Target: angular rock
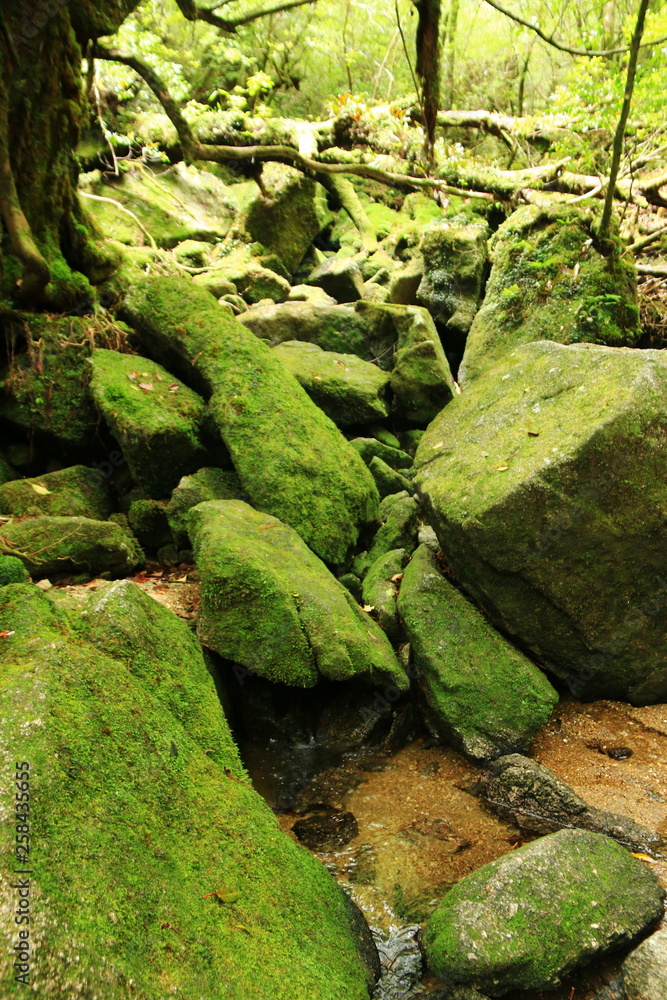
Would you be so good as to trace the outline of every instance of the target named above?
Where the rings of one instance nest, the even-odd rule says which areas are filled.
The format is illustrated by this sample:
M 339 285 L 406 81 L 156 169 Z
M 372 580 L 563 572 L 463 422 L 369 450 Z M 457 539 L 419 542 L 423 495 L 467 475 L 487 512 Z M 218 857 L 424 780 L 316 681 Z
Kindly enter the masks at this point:
M 498 626 L 518 638 L 545 665 L 567 680 L 576 696 L 614 698 L 645 704 L 667 700 L 667 674 L 664 668 L 664 609 L 667 605 L 667 541 L 662 511 L 667 500 L 667 489 L 662 471 L 667 455 L 667 360 L 663 352 L 538 343 L 519 346 L 499 367 L 481 377 L 445 408 L 428 429 L 416 454 L 416 486 L 428 506 L 445 558 L 460 581 Z
M 627 1000 L 664 1000 L 667 995 L 667 927 L 657 931 L 638 946 L 625 960 L 622 967 L 623 983 L 626 993 Z
M 205 288 L 218 297 L 226 292 L 219 290 L 231 284 L 235 289 L 247 302 L 256 303 L 268 298 L 276 302 L 283 302 L 289 294 L 290 286 L 286 279 L 272 270 L 262 265 L 261 260 L 251 255 L 246 248 L 234 250 L 226 256 L 216 260 L 212 269 L 205 274 L 199 275 L 194 283 Z
M 386 444 L 375 438 L 355 438 L 350 441 L 351 446 L 359 453 L 365 463 L 370 466 L 373 459 L 377 457 L 392 469 L 406 469 L 411 467 L 413 463 L 411 456 L 401 450 Z
M 381 498 L 403 491 L 409 491 L 413 488 L 411 482 L 397 471 L 393 469 L 377 456 L 371 459 L 368 467 L 375 481 L 379 494 Z
M 327 870 L 281 831 L 271 810 L 239 773 L 239 781 L 219 763 L 189 733 L 165 702 L 164 682 L 151 685 L 156 666 L 129 666 L 131 637 L 113 638 L 111 622 L 102 639 L 114 643 L 119 659 L 112 658 L 81 639 L 64 614 L 33 586 L 15 585 L 0 590 L 0 620 L 11 635 L 0 645 L 0 761 L 4 773 L 15 774 L 15 762 L 26 762 L 41 807 L 30 814 L 31 832 L 39 850 L 30 855 L 30 889 L 40 909 L 31 928 L 31 943 L 39 941 L 39 960 L 32 963 L 31 987 L 42 1000 L 62 1000 L 75 996 L 154 998 L 176 992 L 183 998 L 276 1000 L 280 996 L 367 1000 L 374 980 L 362 942 L 358 918 Z M 0 945 L 9 956 L 18 937 L 13 905 L 0 907 Z M 213 706 L 216 692 L 198 662 L 191 680 Z M 16 990 L 14 967 L 6 960 L 0 973 L 0 991 L 8 997 Z M 16 858 L 5 851 L 2 857 L 2 883 L 15 882 Z
M 146 549 L 155 550 L 171 544 L 173 540 L 168 520 L 165 501 L 138 499 L 131 502 L 127 515 L 129 526 L 140 544 Z
M 548 718 L 558 699 L 557 693 L 536 666 L 492 628 L 480 612 L 440 573 L 435 555 L 428 547 L 421 545 L 405 570 L 398 600 L 399 611 L 411 649 L 411 657 L 419 673 L 419 682 L 428 707 L 430 721 L 440 737 L 474 761 L 490 760 L 514 750 L 526 749 Z
M 144 358 L 106 350 L 95 350 L 92 357 L 92 391 L 95 402 L 121 447 L 137 486 L 154 498 L 167 497 L 183 475 L 206 463 L 206 452 L 201 436 L 205 413 L 204 400 L 159 365 Z
M 476 787 L 475 793 L 494 811 L 522 828 L 540 834 L 550 833 L 563 828 L 575 828 L 603 834 L 614 839 L 630 850 L 654 855 L 662 852 L 665 846 L 664 838 L 657 833 L 641 826 L 628 817 L 590 806 L 568 785 L 547 768 L 532 759 L 516 754 L 511 754 L 494 761 Z
M 26 582 L 29 578 L 29 574 L 21 560 L 14 556 L 10 555 L 0 555 L 0 586 L 5 586 L 9 584 Z
M 632 942 L 662 915 L 664 893 L 654 873 L 614 841 L 599 834 L 564 829 L 514 851 L 464 877 L 442 900 L 427 926 L 423 941 L 430 969 L 450 983 L 469 984 L 492 996 L 500 996 L 512 989 L 538 990 L 556 986 L 568 971 Z
M 174 248 L 174 255 L 178 262 L 186 266 L 197 268 L 203 267 L 210 263 L 211 252 L 214 248 L 213 243 L 202 241 L 189 239 L 181 242 Z
M 485 224 L 455 225 L 444 222 L 437 222 L 427 227 L 423 232 L 420 244 L 420 249 L 424 264 L 424 275 L 417 291 L 417 301 L 427 307 L 432 317 L 445 325 L 445 336 L 454 336 L 458 342 L 464 342 L 480 303 L 486 266 L 488 229 Z
M 336 306 L 335 300 L 320 288 L 303 284 L 292 285 L 287 301 L 294 302 L 308 302 L 314 305 L 329 306 Z
M 409 490 L 387 496 L 380 503 L 380 513 L 382 524 L 375 536 L 368 554 L 372 562 L 393 549 L 404 549 L 407 555 L 411 555 L 417 545 L 417 524 L 420 506 Z
M 40 578 L 55 574 L 87 573 L 94 577 L 106 572 L 116 576 L 128 575 L 144 562 L 143 553 L 136 540 L 129 532 L 116 523 L 80 517 L 38 516 L 9 522 L 3 525 L 0 540 L 0 553 L 19 557 L 32 577 Z
M 533 341 L 552 340 L 562 344 L 594 343 L 617 347 L 634 345 L 641 334 L 638 312 L 635 268 L 629 257 L 619 257 L 619 246 L 609 257 L 599 254 L 591 226 L 595 218 L 590 210 L 559 205 L 548 209 L 526 206 L 513 213 L 492 238 L 490 255 L 493 264 L 483 303 L 470 329 L 459 374 L 460 383 L 465 384 L 499 363 L 506 354 L 521 344 Z
M 364 291 L 363 278 L 357 262 L 351 258 L 329 257 L 308 276 L 307 283 L 321 288 L 339 303 L 343 304 L 361 299 Z
M 391 331 L 391 340 L 381 340 L 379 345 L 370 336 L 365 320 L 349 307 L 342 305 L 323 305 L 305 300 L 272 305 L 253 306 L 238 319 L 259 338 L 268 342 L 271 347 L 286 341 L 296 340 L 317 344 L 322 350 L 355 355 L 369 362 L 391 347 L 396 338 Z
M 358 677 L 372 684 L 391 683 L 403 691 L 409 684 L 383 632 L 358 606 L 347 591 L 290 527 L 240 501 L 207 501 L 190 511 L 190 533 L 202 582 L 202 599 L 197 621 L 199 641 L 225 657 L 270 680 L 298 687 L 313 687 L 320 678 L 340 681 Z
M 370 567 L 364 579 L 362 593 L 364 604 L 373 607 L 377 614 L 378 623 L 391 640 L 397 640 L 400 634 L 400 622 L 397 604 L 397 599 L 400 582 L 394 579 L 402 575 L 406 554 L 405 549 L 394 549 L 378 558 Z
M 230 499 L 246 499 L 245 495 L 238 477 L 234 471 L 215 468 L 202 468 L 191 475 L 183 477 L 173 492 L 167 507 L 167 515 L 170 527 L 175 539 L 179 545 L 188 545 L 187 516 L 191 508 L 207 500 Z
M 0 487 L 0 513 L 17 517 L 43 515 L 78 516 L 104 520 L 109 517 L 113 509 L 111 494 L 107 480 L 99 471 L 83 466 L 74 466 L 30 479 L 14 480 Z
M 395 398 L 395 408 L 409 420 L 425 424 L 429 423 L 453 397 L 458 392 L 437 331 L 432 319 L 426 311 L 417 307 L 408 307 L 396 316 L 398 338 L 393 370 L 391 376 L 391 385 Z
M 322 351 L 317 345 L 295 341 L 285 341 L 274 348 L 274 352 L 289 371 L 294 375 L 313 401 L 339 426 L 348 426 L 389 417 L 389 375 L 374 365 L 363 361 L 354 355 Z
M 420 255 L 410 260 L 405 267 L 392 273 L 389 288 L 389 301 L 395 304 L 414 305 L 418 304 L 417 294 L 424 278 L 424 264 Z
M 343 562 L 362 529 L 378 520 L 378 495 L 371 475 L 335 426 L 313 403 L 272 352 L 239 323 L 222 314 L 214 300 L 190 282 L 158 278 L 133 287 L 124 307 L 139 331 L 144 343 L 213 395 L 209 405 L 243 487 L 256 507 L 269 511 L 296 529 L 315 553 L 330 562 Z

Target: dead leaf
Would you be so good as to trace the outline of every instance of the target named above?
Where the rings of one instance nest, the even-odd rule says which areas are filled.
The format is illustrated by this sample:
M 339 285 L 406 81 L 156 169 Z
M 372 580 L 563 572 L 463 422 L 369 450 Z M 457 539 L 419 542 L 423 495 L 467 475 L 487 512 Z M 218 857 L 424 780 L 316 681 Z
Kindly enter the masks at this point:
M 374 610 L 375 610 L 374 606 L 369 605 L 365 605 L 361 607 L 364 612 L 370 612 Z
M 242 894 L 240 891 L 232 889 L 226 886 L 222 886 L 221 888 L 211 893 L 206 894 L 203 898 L 209 898 L 215 896 L 219 900 L 224 903 L 230 904 L 236 902 L 241 898 Z
M 509 468 L 509 466 L 505 466 L 500 466 L 496 467 L 496 471 L 507 471 Z
M 534 437 L 538 437 L 540 432 L 528 430 L 527 432 L 529 436 Z
M 231 929 L 236 929 L 245 931 L 248 935 L 253 936 L 252 932 L 246 925 L 242 924 L 229 925 Z
M 182 583 L 187 582 L 187 574 L 184 575 L 178 578 L 176 578 L 171 582 Z
M 52 491 L 48 490 L 45 486 L 38 484 L 30 483 L 30 484 L 35 492 L 40 495 L 50 495 Z
M 168 391 L 173 392 L 177 391 L 179 387 L 178 383 L 173 383 L 168 387 Z
M 141 382 L 143 383 L 139 383 L 139 388 L 144 390 L 147 391 L 154 391 L 154 386 L 149 383 L 145 383 Z
M 403 573 L 399 573 L 391 577 L 391 582 L 397 582 L 403 579 Z
M 5 630 L 0 632 L 0 638 L 4 638 L 9 637 L 15 634 L 15 631 L 9 631 Z
M 634 853 L 633 851 L 632 856 L 641 861 L 652 864 L 656 863 L 654 859 L 647 855 L 643 853 Z

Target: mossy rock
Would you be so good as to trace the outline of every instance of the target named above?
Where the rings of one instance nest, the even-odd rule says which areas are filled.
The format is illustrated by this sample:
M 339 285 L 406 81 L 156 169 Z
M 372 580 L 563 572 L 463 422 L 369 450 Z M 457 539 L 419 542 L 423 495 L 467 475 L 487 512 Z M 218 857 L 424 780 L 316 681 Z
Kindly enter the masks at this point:
M 492 267 L 483 303 L 470 329 L 459 376 L 462 385 L 503 361 L 505 355 L 520 344 L 532 341 L 551 340 L 561 344 L 594 343 L 617 347 L 634 345 L 640 336 L 635 266 L 629 257 L 621 257 L 621 246 L 617 239 L 612 254 L 603 257 L 595 245 L 595 216 L 589 211 L 559 204 L 548 210 L 528 205 L 515 212 L 501 225 L 490 244 Z
M 200 642 L 266 679 L 297 687 L 312 687 L 322 678 L 338 681 L 360 678 L 371 684 L 391 684 L 403 691 L 409 684 L 385 636 L 292 528 L 240 501 L 209 501 L 190 511 L 190 533 L 202 584 L 197 626 Z
M 174 249 L 174 255 L 176 259 L 180 264 L 191 267 L 196 268 L 207 266 L 210 262 L 210 255 L 214 248 L 213 243 L 189 239 L 181 242 Z
M 363 297 L 363 280 L 358 263 L 353 258 L 341 257 L 331 257 L 326 259 L 314 269 L 307 279 L 307 283 L 321 288 L 329 295 L 341 304 L 355 302 Z
M 201 437 L 205 408 L 204 400 L 159 365 L 144 358 L 105 350 L 96 350 L 92 357 L 92 394 L 111 431 L 119 442 L 133 477 L 138 486 L 154 498 L 166 497 L 184 474 L 193 471 L 205 462 L 206 452 Z
M 386 496 L 380 503 L 380 514 L 382 523 L 375 536 L 369 554 L 370 559 L 373 563 L 382 556 L 394 549 L 403 549 L 407 555 L 411 555 L 417 545 L 417 528 L 419 512 L 419 504 L 410 491 L 404 490 L 395 494 Z
M 98 521 L 85 517 L 37 516 L 9 522 L 3 525 L 0 540 L 0 553 L 16 555 L 21 560 L 32 577 L 41 578 L 56 574 L 80 574 L 99 575 L 104 572 L 116 576 L 129 574 L 145 561 L 143 554 L 135 538 L 121 526 L 111 521 Z
M 170 545 L 173 541 L 167 514 L 166 502 L 149 499 L 135 499 L 130 505 L 127 516 L 129 525 L 133 533 L 143 547 L 154 551 L 166 545 Z
M 368 467 L 375 481 L 380 497 L 384 498 L 402 491 L 410 491 L 412 487 L 411 481 L 397 471 L 392 468 L 379 457 L 374 456 L 369 463 Z
M 187 733 L 214 762 L 229 769 L 238 780 L 248 781 L 199 644 L 184 620 L 149 596 L 131 580 L 121 580 L 104 586 L 90 596 L 78 619 L 77 630 L 83 638 L 101 652 L 124 664 L 130 673 L 152 689 L 153 696 L 162 701 Z
M 363 361 L 355 355 L 326 352 L 316 345 L 297 341 L 286 341 L 274 348 L 274 352 L 302 386 L 316 405 L 340 427 L 361 424 L 388 418 L 390 377 L 375 365 Z
M 113 658 L 83 639 L 70 626 L 67 617 L 33 586 L 15 585 L 0 590 L 0 619 L 13 634 L 0 647 L 0 743 L 5 770 L 25 761 L 39 802 L 30 820 L 35 853 L 30 855 L 30 884 L 36 912 L 30 938 L 40 954 L 31 971 L 30 987 L 44 1000 L 67 1000 L 74 995 L 104 996 L 106 1000 L 151 1000 L 176 991 L 183 1000 L 313 1000 L 367 1000 L 374 981 L 360 946 L 360 930 L 344 894 L 320 862 L 282 833 L 271 810 L 244 780 L 235 780 L 188 732 L 166 703 L 161 684 L 151 685 L 151 665 L 142 678 L 127 667 L 130 639 L 104 636 L 120 657 Z M 0 913 L 0 940 L 7 955 L 18 939 L 12 905 Z M 4 879 L 15 884 L 17 858 L 6 850 L 2 857 Z M 14 967 L 5 961 L 0 981 L 7 996 L 16 987 Z M 13 843 L 16 820 L 13 811 L 3 817 L 3 839 Z M 192 674 L 194 688 L 207 683 L 199 663 Z M 215 689 L 210 679 L 206 698 L 212 707 Z
M 100 471 L 83 466 L 73 466 L 68 468 L 29 479 L 15 480 L 0 486 L 0 513 L 16 517 L 44 515 L 89 517 L 98 520 L 106 520 L 113 511 L 113 502 L 108 482 Z
M 391 386 L 395 397 L 394 408 L 407 420 L 427 425 L 453 397 L 458 392 L 435 325 L 428 312 L 420 307 L 407 307 L 403 310 L 396 311 L 395 320 L 398 337 L 391 379 Z
M 126 300 L 125 313 L 132 319 L 146 348 L 160 355 L 211 394 L 210 407 L 242 485 L 254 506 L 275 515 L 298 531 L 312 550 L 330 563 L 343 563 L 362 530 L 378 521 L 378 495 L 370 473 L 333 423 L 317 408 L 271 350 L 241 324 L 222 313 L 214 299 L 190 282 L 158 278 L 136 285 Z
M 97 334 L 93 318 L 33 316 L 25 316 L 21 338 L 16 338 L 14 347 L 15 353 L 9 365 L 0 371 L 0 386 L 5 390 L 0 395 L 0 419 L 32 437 L 37 435 L 54 444 L 66 456 L 91 456 L 100 446 L 94 444 L 97 415 L 89 388 L 90 372 L 87 361 L 91 353 L 91 343 L 104 343 L 104 334 L 100 329 Z
M 205 467 L 190 475 L 183 477 L 173 492 L 167 507 L 167 515 L 170 527 L 174 537 L 179 545 L 189 545 L 187 522 L 187 516 L 192 507 L 209 500 L 228 499 L 247 499 L 237 475 L 234 471 Z
M 369 466 L 374 458 L 379 458 L 392 469 L 406 469 L 411 467 L 413 463 L 413 458 L 403 451 L 374 438 L 357 437 L 350 441 L 351 446 L 356 450 L 363 460 Z
M 663 352 L 581 345 L 568 347 L 545 341 L 520 346 L 453 400 L 428 428 L 417 450 L 415 483 L 427 506 L 446 560 L 459 580 L 499 628 L 515 637 L 543 664 L 565 678 L 576 696 L 627 699 L 638 705 L 667 700 L 667 675 L 664 668 L 664 609 L 667 602 L 667 544 L 663 514 L 667 500 L 664 469 L 667 458 L 667 359 Z
M 29 574 L 21 560 L 14 556 L 8 555 L 0 555 L 0 587 L 15 583 L 23 583 L 29 579 Z
M 449 983 L 468 984 L 496 997 L 512 989 L 538 990 L 556 987 L 567 972 L 634 941 L 662 916 L 664 892 L 655 874 L 616 842 L 604 836 L 583 831 L 563 830 L 535 841 L 484 866 L 462 879 L 445 897 L 427 925 L 423 940 L 429 968 Z M 554 919 L 559 931 L 554 935 Z
M 481 300 L 486 267 L 488 228 L 485 224 L 458 225 L 447 222 L 439 222 L 430 225 L 423 231 L 420 243 L 420 251 L 423 262 L 423 277 L 417 290 L 417 301 L 427 307 L 432 317 L 444 324 L 445 336 L 452 335 L 461 343 L 468 334 Z
M 223 287 L 222 283 L 231 284 L 236 291 L 248 304 L 270 299 L 278 303 L 285 301 L 290 291 L 290 284 L 285 278 L 265 266 L 245 248 L 238 248 L 231 251 L 228 255 L 216 258 L 211 269 L 203 274 L 195 276 L 194 283 L 216 294 Z
M 384 631 L 392 641 L 398 641 L 401 630 L 397 602 L 400 580 L 406 558 L 405 549 L 394 549 L 380 556 L 370 567 L 364 579 L 362 592 L 364 604 L 375 609 L 378 622 Z

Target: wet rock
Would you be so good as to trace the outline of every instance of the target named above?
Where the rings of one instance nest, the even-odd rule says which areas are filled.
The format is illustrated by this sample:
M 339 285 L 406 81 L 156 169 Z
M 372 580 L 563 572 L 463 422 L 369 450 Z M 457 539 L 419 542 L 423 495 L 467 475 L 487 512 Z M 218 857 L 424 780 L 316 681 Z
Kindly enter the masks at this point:
M 402 549 L 410 556 L 417 545 L 417 526 L 419 511 L 418 501 L 411 495 L 412 487 L 410 491 L 404 490 L 398 493 L 386 496 L 380 503 L 380 514 L 382 523 L 375 536 L 368 554 L 371 564 L 391 550 Z
M 480 302 L 487 256 L 488 229 L 485 224 L 457 225 L 438 220 L 423 231 L 420 246 L 420 252 L 423 259 L 424 275 L 417 292 L 417 301 L 428 308 L 431 315 L 445 325 L 445 334 L 454 335 L 460 340 L 466 337 Z
M 196 625 L 201 642 L 225 657 L 270 680 L 301 687 L 311 687 L 322 677 L 338 681 L 359 677 L 375 684 L 390 683 L 403 690 L 409 685 L 382 630 L 357 606 L 349 593 L 310 550 L 293 529 L 239 501 L 210 501 L 199 505 L 190 512 L 190 534 L 202 580 L 202 600 Z
M 55 574 L 85 573 L 95 577 L 105 572 L 115 576 L 129 575 L 144 562 L 144 555 L 133 535 L 119 525 L 109 521 L 99 521 L 82 517 L 38 516 L 9 522 L 3 526 L 0 542 L 0 554 L 13 554 L 19 557 L 32 577 L 37 579 Z
M 206 407 L 202 398 L 174 377 L 161 366 L 144 358 L 108 350 L 97 350 L 93 352 L 91 390 L 97 406 L 121 447 L 135 483 L 150 496 L 157 498 L 167 497 L 183 475 L 206 463 L 206 451 L 201 437 Z
M 190 544 L 187 529 L 187 515 L 192 508 L 207 500 L 230 499 L 247 499 L 237 475 L 233 470 L 224 470 L 205 466 L 191 475 L 184 476 L 173 491 L 166 510 L 170 528 L 178 544 L 185 545 Z
M 344 846 L 358 835 L 358 825 L 355 817 L 351 812 L 335 813 L 314 815 L 296 821 L 292 828 L 297 838 L 311 850 L 318 851 Z
M 520 828 L 541 834 L 550 833 L 562 828 L 576 828 L 604 834 L 616 840 L 630 850 L 652 854 L 661 853 L 665 845 L 660 835 L 641 826 L 627 817 L 591 807 L 550 770 L 535 761 L 517 754 L 512 754 L 500 758 L 491 764 L 487 773 L 478 784 L 476 792 L 494 812 L 516 823 Z
M 275 353 L 306 391 L 312 400 L 339 426 L 346 426 L 365 423 L 389 417 L 389 395 L 390 377 L 376 366 L 363 361 L 354 355 L 322 351 L 317 345 L 295 341 L 286 341 L 274 348 Z
M 16 583 L 23 583 L 29 579 L 29 574 L 21 560 L 14 556 L 10 555 L 0 555 L 0 586 L 3 587 L 9 584 Z
M 559 205 L 548 209 L 526 206 L 513 213 L 492 238 L 489 251 L 493 263 L 484 301 L 472 324 L 459 374 L 460 383 L 465 384 L 502 361 L 503 357 L 519 345 L 531 341 L 552 340 L 562 344 L 595 343 L 616 347 L 633 345 L 640 335 L 634 263 L 628 257 L 620 258 L 618 246 L 610 256 L 603 256 L 597 248 L 592 228 L 594 214 L 589 210 Z
M 121 997 L 131 995 L 131 979 L 145 997 L 164 996 L 164 983 L 178 983 L 183 996 L 206 996 L 208 1000 L 226 1000 L 231 996 L 267 1000 L 285 994 L 285 970 L 289 970 L 289 995 L 324 1000 L 367 997 L 375 981 L 366 947 L 360 943 L 358 919 L 325 867 L 278 829 L 274 813 L 243 777 L 236 781 L 187 730 L 164 700 L 179 693 L 161 690 L 157 663 L 135 664 L 127 633 L 119 641 L 118 658 L 103 653 L 72 628 L 66 614 L 30 584 L 0 588 L 0 621 L 13 634 L 0 643 L 0 670 L 3 680 L 0 740 L 4 768 L 27 759 L 39 785 L 40 817 L 34 819 L 34 835 L 41 849 L 31 862 L 30 886 L 39 898 L 39 965 L 33 968 L 43 1000 L 75 996 Z M 0 910 L 0 937 L 8 948 L 16 936 L 13 907 Z M 217 695 L 200 662 L 193 683 L 206 687 L 207 703 L 213 708 Z M 15 858 L 2 857 L 2 880 L 14 883 Z M 128 899 L 131 903 L 130 923 L 151 928 L 151 933 L 127 936 Z M 188 946 L 188 935 L 196 925 L 205 955 Z M 8 968 L 2 980 L 7 995 L 15 972 Z M 190 668 L 187 659 L 178 663 L 178 677 Z
M 667 700 L 667 675 L 664 669 L 664 610 L 667 605 L 667 552 L 661 508 L 666 491 L 660 465 L 667 457 L 667 360 L 661 352 L 587 346 L 565 346 L 546 341 L 519 346 L 502 365 L 480 377 L 442 411 L 422 438 L 415 460 L 417 489 L 425 502 L 446 560 L 466 590 L 480 603 L 495 624 L 518 639 L 543 664 L 564 678 L 577 697 L 627 699 L 639 705 Z
M 327 259 L 310 274 L 307 283 L 321 288 L 338 302 L 342 304 L 352 302 L 362 298 L 364 289 L 363 280 L 359 266 L 355 259 L 332 257 Z
M 378 494 L 371 476 L 337 428 L 315 405 L 271 351 L 239 323 L 222 314 L 215 301 L 188 281 L 156 278 L 135 286 L 126 300 L 125 311 L 132 318 L 148 347 L 166 357 L 212 394 L 209 405 L 243 487 L 254 505 L 271 512 L 296 529 L 317 555 L 333 563 L 343 562 L 362 530 L 378 520 Z
M 397 596 L 406 556 L 405 549 L 397 549 L 380 556 L 370 567 L 363 581 L 363 603 L 375 609 L 378 623 L 392 641 L 397 640 L 400 634 L 400 623 L 397 604 Z
M 408 491 L 412 489 L 412 482 L 400 473 L 389 466 L 380 458 L 376 456 L 371 459 L 368 467 L 375 481 L 379 494 L 381 498 L 396 494 L 397 492 Z
M 440 573 L 435 556 L 426 546 L 420 546 L 405 569 L 397 605 L 411 646 L 411 657 L 419 673 L 419 683 L 429 710 L 429 719 L 439 736 L 474 761 L 489 760 L 513 750 L 526 748 L 549 716 L 559 697 L 537 667 L 490 626 L 482 614 Z
M 661 916 L 664 893 L 654 873 L 613 840 L 597 834 L 580 831 L 563 830 L 518 849 L 463 878 L 444 898 L 426 927 L 423 941 L 430 970 L 448 982 L 472 986 L 497 997 L 512 989 L 541 989 L 556 986 L 567 971 L 632 942 Z M 558 934 L 553 934 L 554 920 L 558 919 Z
M 396 322 L 398 333 L 397 347 L 391 378 L 391 384 L 395 399 L 395 408 L 408 420 L 424 424 L 429 423 L 452 398 L 458 392 L 437 331 L 433 322 L 426 310 L 412 307 L 397 315 Z
M 362 844 L 357 849 L 353 857 L 351 866 L 348 872 L 348 878 L 353 884 L 362 885 L 372 885 L 376 879 L 377 865 L 377 855 L 375 850 L 371 844 Z
M 664 1000 L 667 995 L 667 928 L 663 928 L 649 937 L 624 960 L 622 968 L 622 974 L 627 1000 Z
M 88 517 L 99 520 L 107 519 L 113 510 L 111 494 L 108 482 L 99 471 L 83 466 L 73 466 L 68 468 L 29 479 L 14 480 L 0 486 L 0 513 L 17 517 L 44 514 L 51 515 Z

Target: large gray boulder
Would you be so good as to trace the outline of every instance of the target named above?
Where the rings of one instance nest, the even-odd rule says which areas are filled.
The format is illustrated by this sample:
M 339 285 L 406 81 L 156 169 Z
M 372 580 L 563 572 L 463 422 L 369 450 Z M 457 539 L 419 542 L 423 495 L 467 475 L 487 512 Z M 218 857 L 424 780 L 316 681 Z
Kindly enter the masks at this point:
M 462 879 L 444 898 L 427 925 L 423 941 L 430 969 L 448 982 L 471 985 L 492 996 L 501 996 L 510 989 L 539 990 L 556 986 L 568 971 L 632 942 L 662 916 L 664 891 L 654 873 L 613 840 L 602 835 L 566 829 L 538 840 L 480 868 Z
M 627 698 L 637 705 L 667 700 L 667 675 L 664 640 L 664 610 L 667 605 L 667 535 L 664 516 L 667 494 L 664 469 L 667 458 L 667 358 L 663 352 L 562 345 L 545 341 L 523 345 L 508 355 L 503 365 L 480 377 L 446 407 L 427 430 L 416 453 L 416 486 L 427 506 L 446 559 L 463 585 L 501 629 L 518 638 L 540 662 L 567 680 L 574 694 L 586 697 Z
M 405 570 L 398 599 L 398 606 L 429 713 L 429 719 L 440 736 L 475 761 L 489 760 L 506 753 L 511 749 L 527 748 L 538 731 L 548 719 L 558 696 L 546 678 L 533 663 L 496 632 L 479 611 L 440 573 L 434 553 L 425 545 L 420 545 Z

